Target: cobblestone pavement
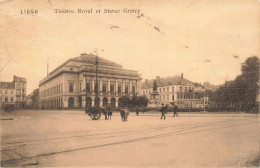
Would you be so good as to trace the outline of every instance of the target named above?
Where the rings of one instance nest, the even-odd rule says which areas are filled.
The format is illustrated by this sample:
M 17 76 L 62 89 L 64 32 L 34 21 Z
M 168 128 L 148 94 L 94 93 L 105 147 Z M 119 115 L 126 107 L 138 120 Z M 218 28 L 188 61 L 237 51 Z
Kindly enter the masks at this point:
M 54 167 L 77 167 L 81 166 L 88 167 L 196 167 L 242 167 L 259 166 L 259 116 L 255 114 L 237 113 L 179 113 L 179 117 L 172 117 L 173 113 L 168 113 L 165 120 L 160 119 L 160 113 L 158 112 L 141 114 L 137 117 L 134 112 L 130 114 L 129 118 L 127 122 L 122 122 L 119 113 L 114 112 L 111 120 L 104 120 L 104 115 L 100 120 L 94 121 L 82 111 L 78 110 L 71 111 L 67 110 L 65 111 L 26 110 L 22 111 L 15 111 L 11 113 L 1 113 L 1 166 L 8 166 L 31 167 L 35 166 Z

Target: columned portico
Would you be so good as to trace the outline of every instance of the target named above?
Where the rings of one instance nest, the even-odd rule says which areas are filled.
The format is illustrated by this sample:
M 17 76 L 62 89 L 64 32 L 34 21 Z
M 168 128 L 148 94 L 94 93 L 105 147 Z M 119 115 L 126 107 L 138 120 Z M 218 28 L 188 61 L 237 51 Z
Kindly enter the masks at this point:
M 40 89 L 40 101 L 44 108 L 82 108 L 91 107 L 95 106 L 95 99 L 96 69 L 93 61 L 96 56 L 89 54 L 83 54 L 79 57 L 72 58 L 57 68 L 53 71 L 45 78 L 39 83 Z M 118 107 L 118 99 L 125 95 L 129 96 L 133 96 L 132 91 L 132 86 L 136 85 L 136 81 L 141 81 L 140 75 L 135 71 L 127 70 L 123 69 L 121 65 L 115 63 L 105 59 L 99 57 L 101 63 L 98 65 L 97 84 L 98 84 L 97 88 L 98 104 L 96 105 L 103 106 L 110 103 L 114 107 Z M 126 84 L 128 88 L 126 94 Z M 138 89 L 135 91 L 138 92 Z

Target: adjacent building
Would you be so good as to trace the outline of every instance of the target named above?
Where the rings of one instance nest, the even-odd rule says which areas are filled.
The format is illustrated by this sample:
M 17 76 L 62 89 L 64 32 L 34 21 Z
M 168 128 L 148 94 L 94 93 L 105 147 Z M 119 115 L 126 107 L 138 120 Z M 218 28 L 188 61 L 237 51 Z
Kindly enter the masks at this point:
M 153 81 L 156 80 L 157 86 L 157 90 L 159 94 L 159 98 L 160 104 L 173 104 L 180 108 L 201 108 L 206 106 L 209 102 L 208 98 L 205 94 L 205 89 L 201 84 L 195 83 L 192 82 L 184 78 L 182 73 L 181 76 L 177 76 L 164 78 L 160 78 L 158 75 L 155 80 L 146 80 L 142 85 L 142 94 L 146 96 L 151 100 L 151 98 L 153 90 Z
M 12 82 L 0 82 L 0 104 L 1 108 L 8 106 L 12 106 L 15 108 L 22 108 L 25 106 L 26 100 L 26 88 L 27 80 L 24 78 L 16 76 L 14 76 Z
M 141 92 L 141 75 L 136 71 L 123 69 L 121 65 L 92 54 L 81 54 L 81 56 L 72 58 L 68 60 L 51 72 L 48 76 L 41 80 L 39 84 L 40 102 L 40 108 L 81 108 L 94 106 L 96 102 L 98 106 L 104 106 L 109 103 L 113 107 L 117 107 L 120 102 L 120 98 L 123 96 L 131 97 L 137 95 Z M 97 86 L 96 83 L 96 63 L 98 60 L 98 65 Z M 98 94 L 95 102 L 95 90 L 97 90 Z

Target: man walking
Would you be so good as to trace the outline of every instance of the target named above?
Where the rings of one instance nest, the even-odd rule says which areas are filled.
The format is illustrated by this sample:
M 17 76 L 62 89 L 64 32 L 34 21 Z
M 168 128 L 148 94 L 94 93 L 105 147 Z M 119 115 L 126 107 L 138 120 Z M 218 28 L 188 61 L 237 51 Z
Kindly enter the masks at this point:
M 137 105 L 136 110 L 136 114 L 138 117 L 139 113 L 139 107 Z
M 166 119 L 165 115 L 166 111 L 166 109 L 163 103 L 160 111 L 161 111 L 161 118 L 160 119 L 164 118 L 164 121 Z
M 121 108 L 120 113 L 122 122 L 123 120 L 124 122 L 124 115 L 125 113 L 124 108 Z
M 105 106 L 106 107 L 102 107 L 103 114 L 105 115 L 105 120 L 108 120 L 107 113 L 107 107 Z
M 112 112 L 110 104 L 108 104 L 107 109 L 108 115 L 108 119 L 110 119 L 111 121 Z
M 174 116 L 173 117 L 177 116 L 178 117 L 179 117 L 177 113 L 178 111 L 178 110 L 177 106 L 174 106 L 173 113 L 174 111 Z

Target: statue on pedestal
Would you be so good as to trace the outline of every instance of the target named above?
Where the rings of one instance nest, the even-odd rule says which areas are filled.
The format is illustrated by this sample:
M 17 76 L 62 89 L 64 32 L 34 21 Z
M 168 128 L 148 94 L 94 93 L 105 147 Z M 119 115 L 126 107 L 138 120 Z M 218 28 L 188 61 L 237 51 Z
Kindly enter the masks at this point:
M 153 82 L 153 90 L 151 94 L 151 99 L 149 101 L 148 107 L 160 107 L 159 92 L 158 94 L 157 87 L 157 83 L 155 79 Z

